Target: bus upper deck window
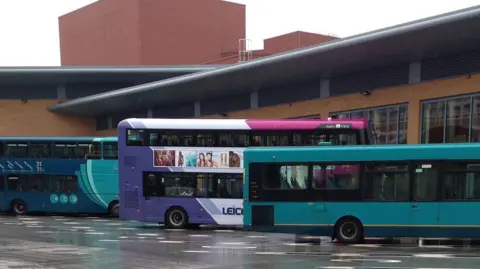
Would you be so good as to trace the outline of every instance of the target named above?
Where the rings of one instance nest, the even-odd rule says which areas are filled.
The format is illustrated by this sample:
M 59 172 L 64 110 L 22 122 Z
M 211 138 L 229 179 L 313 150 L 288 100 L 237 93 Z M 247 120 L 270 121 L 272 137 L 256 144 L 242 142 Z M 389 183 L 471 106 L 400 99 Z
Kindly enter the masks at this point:
M 146 140 L 145 134 L 148 133 L 144 130 L 128 130 L 127 133 L 127 145 L 130 146 L 141 146 L 145 144 L 145 140 Z

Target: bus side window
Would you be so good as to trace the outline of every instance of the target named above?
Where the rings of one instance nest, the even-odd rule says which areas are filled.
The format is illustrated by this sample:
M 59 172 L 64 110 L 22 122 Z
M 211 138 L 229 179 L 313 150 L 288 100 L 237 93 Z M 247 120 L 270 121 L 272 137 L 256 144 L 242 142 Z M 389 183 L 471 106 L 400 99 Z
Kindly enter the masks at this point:
M 0 156 L 3 156 L 1 157 L 5 156 L 5 145 L 3 141 L 0 143 Z
M 27 187 L 28 186 L 23 186 L 20 178 L 19 175 L 11 175 L 7 177 L 7 179 L 8 191 L 15 192 L 23 192 L 25 187 Z
M 46 158 L 50 157 L 50 149 L 51 143 L 46 142 L 43 142 L 39 143 L 29 143 L 28 148 L 28 152 L 31 158 Z
M 88 158 L 86 159 L 101 159 L 102 155 L 102 144 L 99 142 L 93 142 L 90 147 L 89 153 L 88 154 Z
M 366 174 L 364 182 L 364 200 L 383 201 L 405 201 L 409 200 L 409 178 L 408 165 L 404 164 L 391 165 L 377 164 L 366 165 Z
M 5 189 L 5 183 L 4 176 L 0 176 L 0 191 L 4 191 Z
M 52 157 L 57 158 L 69 159 L 68 149 L 65 143 L 55 143 L 53 144 L 52 153 Z
M 127 146 L 148 146 L 149 142 L 148 131 L 144 130 L 127 130 Z
M 51 188 L 53 192 L 72 193 L 73 193 L 77 192 L 78 184 L 77 178 L 76 176 L 66 175 L 54 175 L 51 182 L 53 183 L 53 188 Z
M 103 159 L 110 160 L 114 160 L 118 159 L 118 143 L 116 142 L 103 142 Z
M 245 147 L 249 146 L 249 138 L 247 134 L 248 133 L 240 132 L 233 132 L 230 134 L 230 138 L 229 141 L 227 140 L 231 146 L 234 147 Z
M 89 156 L 90 150 L 90 149 L 92 145 L 88 143 L 80 143 L 76 144 L 74 143 L 72 144 L 67 144 L 68 152 L 69 156 L 74 159 L 84 159 Z
M 7 142 L 5 146 L 5 156 L 8 157 L 15 157 L 19 158 L 21 157 L 25 158 L 28 157 L 28 153 L 27 149 L 28 149 L 27 145 L 29 145 L 26 143 L 18 142 Z
M 47 179 L 46 175 L 37 174 L 35 175 L 30 175 L 28 178 L 29 182 L 28 187 L 29 185 L 29 190 L 27 191 L 36 192 L 48 192 L 50 188 L 49 187 L 50 183 Z

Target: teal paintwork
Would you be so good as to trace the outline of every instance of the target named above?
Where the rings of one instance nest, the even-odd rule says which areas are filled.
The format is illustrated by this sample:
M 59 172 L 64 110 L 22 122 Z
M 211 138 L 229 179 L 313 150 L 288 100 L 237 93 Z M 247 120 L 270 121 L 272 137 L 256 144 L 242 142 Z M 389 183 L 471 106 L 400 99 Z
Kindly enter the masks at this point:
M 118 201 L 118 160 L 92 159 L 94 160 L 87 160 L 85 164 L 81 164 L 80 169 L 76 174 L 81 180 L 80 186 L 90 200 L 99 206 L 107 210 L 110 204 L 114 201 Z M 105 138 L 95 138 L 93 142 L 117 142 L 117 137 L 107 137 Z
M 244 199 L 244 224 L 247 229 L 251 228 L 251 205 L 274 205 L 274 227 L 254 228 L 259 231 L 284 232 L 329 236 L 333 236 L 335 225 L 340 218 L 347 216 L 353 216 L 359 219 L 364 226 L 364 236 L 369 237 L 400 237 L 404 236 L 439 237 L 480 237 L 480 215 L 475 213 L 480 211 L 480 201 L 466 201 L 452 202 L 448 201 L 430 202 L 286 202 L 250 202 Z M 265 148 L 248 148 L 244 150 L 245 173 L 244 196 L 248 197 L 249 164 L 258 162 L 269 163 L 275 162 L 296 163 L 320 162 L 403 161 L 414 160 L 427 162 L 450 160 L 480 161 L 480 144 L 475 142 L 470 144 L 394 145 L 358 146 L 299 147 Z

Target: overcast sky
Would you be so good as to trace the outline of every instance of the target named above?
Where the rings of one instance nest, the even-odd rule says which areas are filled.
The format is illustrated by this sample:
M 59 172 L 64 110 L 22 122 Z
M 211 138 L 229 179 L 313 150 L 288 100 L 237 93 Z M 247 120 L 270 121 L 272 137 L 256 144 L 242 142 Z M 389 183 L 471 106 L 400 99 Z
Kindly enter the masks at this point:
M 472 6 L 480 3 L 479 0 L 461 0 L 439 1 L 415 0 L 392 1 L 370 0 L 337 0 L 333 1 L 319 0 L 231 0 L 231 2 L 247 4 L 247 38 L 251 39 L 255 49 L 261 48 L 263 39 L 298 30 L 326 34 L 334 34 L 340 37 L 344 37 L 426 17 Z M 0 66 L 52 66 L 60 64 L 58 29 L 58 17 L 95 1 L 96 0 L 0 0 Z

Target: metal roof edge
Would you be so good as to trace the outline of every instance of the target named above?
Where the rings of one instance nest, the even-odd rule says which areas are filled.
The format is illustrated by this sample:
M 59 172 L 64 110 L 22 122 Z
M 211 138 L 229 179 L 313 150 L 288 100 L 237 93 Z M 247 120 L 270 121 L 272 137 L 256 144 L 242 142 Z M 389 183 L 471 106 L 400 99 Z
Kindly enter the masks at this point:
M 480 17 L 480 5 L 469 8 L 455 11 L 415 21 L 381 29 L 341 39 L 334 40 L 324 43 L 304 48 L 278 54 L 243 63 L 236 64 L 225 67 L 212 70 L 185 75 L 169 79 L 143 84 L 108 92 L 80 98 L 57 104 L 49 107 L 48 109 L 53 112 L 76 105 L 87 104 L 93 101 L 98 101 L 128 95 L 134 93 L 139 93 L 162 87 L 167 87 L 184 83 L 188 83 L 236 72 L 244 71 L 266 65 L 273 65 L 287 62 L 302 57 L 306 57 L 334 50 L 383 39 L 416 31 L 437 27 L 442 25 L 449 24 L 475 17 Z
M 222 68 L 229 65 L 173 65 L 171 66 L 95 66 L 84 66 L 80 67 L 74 66 L 53 66 L 31 67 L 0 67 L 0 74 L 19 74 L 23 73 L 36 74 L 76 74 L 103 73 L 101 74 L 110 73 L 114 74 L 123 73 L 154 73 L 165 72 L 169 73 L 174 72 L 193 72 L 213 70 L 218 68 Z

